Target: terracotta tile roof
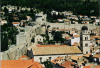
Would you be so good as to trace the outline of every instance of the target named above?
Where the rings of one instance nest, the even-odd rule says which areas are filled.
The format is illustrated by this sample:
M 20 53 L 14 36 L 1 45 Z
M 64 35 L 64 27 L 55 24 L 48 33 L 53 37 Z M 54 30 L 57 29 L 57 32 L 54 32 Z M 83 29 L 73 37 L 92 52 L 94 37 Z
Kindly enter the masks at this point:
M 83 66 L 83 68 L 92 68 L 89 66 Z
M 76 41 L 72 46 L 74 46 L 78 44 Z
M 80 37 L 78 35 L 74 35 L 73 37 Z
M 55 64 L 63 57 L 59 57 L 55 59 L 51 61 L 51 62 Z
M 37 65 L 38 68 L 44 68 L 39 62 L 35 61 L 34 65 Z M 30 68 L 36 68 L 34 66 Z
M 20 60 L 24 58 L 28 59 L 28 57 L 24 55 L 19 58 L 18 59 Z
M 77 60 L 76 61 L 82 58 L 82 56 L 71 55 L 71 59 L 73 60 Z
M 96 19 L 94 20 L 98 20 L 100 19 Z
M 100 36 L 92 36 L 92 38 L 99 38 Z
M 68 19 L 64 20 L 67 21 L 71 21 Z
M 0 23 L 0 25 L 4 25 L 6 23 Z
M 73 13 L 69 13 L 67 14 L 71 14 Z
M 65 36 L 65 40 L 66 38 L 67 40 L 72 38 L 69 36 Z
M 92 22 L 95 23 L 97 22 Z
M 75 33 L 71 33 L 69 34 L 73 34 Z
M 32 48 L 34 55 L 44 55 L 57 54 L 69 54 L 78 53 L 82 53 L 77 46 L 64 46 L 50 47 L 39 47 L 36 46 L 32 47 Z
M 89 16 L 92 17 L 97 17 L 95 16 Z
M 98 42 L 100 42 L 100 40 L 95 41 Z
M 43 66 L 37 62 L 34 62 L 34 59 L 30 59 L 32 60 L 1 60 L 1 68 L 29 68 L 27 67 L 36 68 L 43 68 Z M 38 64 L 38 65 L 37 66 L 37 64 Z
M 100 68 L 100 65 L 98 65 L 94 68 Z
M 70 65 L 74 63 L 69 61 L 65 61 L 59 65 L 65 68 L 75 68 Z
M 65 31 L 65 29 L 58 29 L 61 31 Z
M 89 23 L 85 23 L 83 24 L 87 24 Z
M 99 58 L 100 56 L 100 55 L 96 54 L 98 55 L 96 55 L 92 57 Z
M 0 20 L 3 21 L 8 21 L 6 20 Z
M 83 55 L 85 57 L 90 57 L 88 56 L 92 55 L 92 53 L 87 54 Z
M 19 24 L 19 22 L 12 22 L 12 24 Z
M 93 47 L 95 45 L 90 45 L 90 47 Z
M 62 19 L 56 19 L 59 20 L 64 20 Z
M 18 19 L 18 17 L 13 17 L 14 19 Z

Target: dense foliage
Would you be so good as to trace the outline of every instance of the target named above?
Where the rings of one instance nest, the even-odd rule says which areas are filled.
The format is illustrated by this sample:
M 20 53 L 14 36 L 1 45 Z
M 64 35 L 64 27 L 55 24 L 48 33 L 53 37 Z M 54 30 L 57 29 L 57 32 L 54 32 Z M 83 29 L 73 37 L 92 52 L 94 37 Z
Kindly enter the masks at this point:
M 9 0 L 11 1 L 6 0 L 2 0 L 1 2 L 2 6 L 5 5 L 9 4 L 18 6 L 27 7 L 35 8 L 41 10 L 39 11 L 44 11 L 44 13 L 47 13 L 53 9 L 57 11 L 66 11 L 64 10 L 68 11 L 69 11 L 69 10 L 74 12 L 74 14 L 90 15 L 98 15 L 99 7 L 99 3 L 97 2 L 95 2 L 95 0 L 91 2 L 90 1 L 90 0 L 83 1 L 81 0 L 52 0 L 54 1 L 50 0 Z M 92 10 L 94 10 L 94 12 L 89 12 Z
M 17 28 L 15 27 L 8 27 L 8 24 L 5 24 L 1 26 L 1 51 L 4 51 L 8 49 L 8 45 L 12 44 L 16 44 L 16 35 L 19 33 Z
M 45 65 L 45 68 L 53 68 L 53 66 L 50 61 L 47 60 L 41 63 Z

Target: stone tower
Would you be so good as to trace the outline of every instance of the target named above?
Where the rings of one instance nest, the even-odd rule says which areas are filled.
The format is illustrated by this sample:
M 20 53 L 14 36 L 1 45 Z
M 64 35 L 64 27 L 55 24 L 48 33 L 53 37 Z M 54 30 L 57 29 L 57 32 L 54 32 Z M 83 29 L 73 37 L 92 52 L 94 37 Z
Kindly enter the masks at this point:
M 88 27 L 87 26 L 83 26 L 81 30 L 80 43 L 80 47 L 83 53 L 83 54 L 87 54 L 90 53 L 90 35 L 88 29 Z

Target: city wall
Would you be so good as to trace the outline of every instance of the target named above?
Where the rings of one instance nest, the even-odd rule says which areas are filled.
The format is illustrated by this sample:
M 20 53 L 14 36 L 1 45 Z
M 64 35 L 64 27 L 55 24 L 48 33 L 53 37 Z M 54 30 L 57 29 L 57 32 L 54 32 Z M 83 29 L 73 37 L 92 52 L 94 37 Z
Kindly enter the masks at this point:
M 53 27 L 59 27 L 59 29 L 70 29 L 75 28 L 79 30 L 83 27 L 81 26 L 85 26 L 84 25 L 88 27 L 88 29 L 92 30 L 90 29 L 96 29 L 96 25 L 92 24 L 85 24 L 87 25 L 83 24 L 76 24 L 64 25 L 64 23 L 48 23 L 49 26 L 50 24 L 50 28 L 49 28 L 51 31 Z

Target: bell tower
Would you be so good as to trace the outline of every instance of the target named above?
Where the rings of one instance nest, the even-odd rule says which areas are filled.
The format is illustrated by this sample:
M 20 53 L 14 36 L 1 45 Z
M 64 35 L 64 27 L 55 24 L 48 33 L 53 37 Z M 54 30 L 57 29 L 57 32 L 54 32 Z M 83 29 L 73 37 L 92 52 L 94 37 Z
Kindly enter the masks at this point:
M 81 51 L 82 49 L 83 54 L 87 54 L 90 53 L 90 35 L 88 29 L 88 27 L 87 26 L 83 26 L 81 30 L 80 43 L 81 41 L 80 45 Z

